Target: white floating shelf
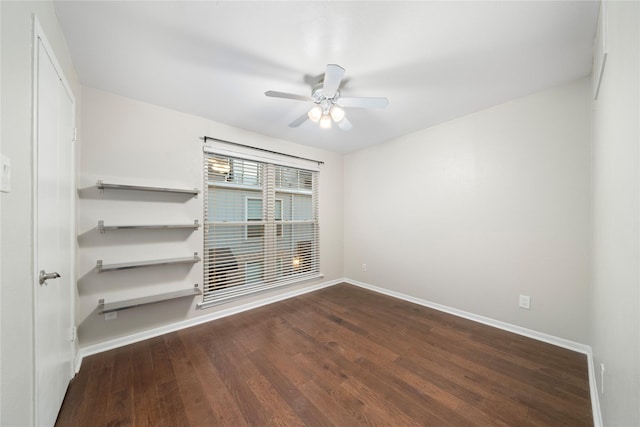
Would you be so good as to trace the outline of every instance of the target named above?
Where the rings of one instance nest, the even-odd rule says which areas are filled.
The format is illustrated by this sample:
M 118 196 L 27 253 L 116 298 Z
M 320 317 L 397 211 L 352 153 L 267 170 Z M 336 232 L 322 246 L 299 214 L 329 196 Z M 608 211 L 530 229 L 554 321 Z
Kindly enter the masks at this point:
M 167 224 L 145 225 L 105 225 L 103 220 L 98 221 L 98 222 L 98 229 L 102 235 L 108 230 L 121 230 L 144 229 L 193 229 L 193 230 L 197 229 L 201 226 L 196 219 L 193 224 Z
M 199 194 L 200 190 L 196 188 L 192 189 L 175 188 L 157 187 L 122 184 L 108 183 L 98 179 L 96 186 L 99 190 L 103 191 L 106 189 L 125 190 L 146 191 L 159 192 L 174 193 L 189 194 L 195 196 Z
M 148 296 L 144 297 L 125 300 L 105 303 L 104 299 L 99 300 L 98 314 L 104 314 L 155 303 L 170 300 L 201 295 L 202 293 L 196 284 L 193 288 L 185 290 Z
M 113 264 L 104 264 L 102 259 L 97 261 L 96 268 L 99 273 L 107 271 L 112 271 L 144 267 L 175 264 L 192 264 L 200 261 L 197 252 L 191 257 L 177 258 L 154 260 L 141 261 Z

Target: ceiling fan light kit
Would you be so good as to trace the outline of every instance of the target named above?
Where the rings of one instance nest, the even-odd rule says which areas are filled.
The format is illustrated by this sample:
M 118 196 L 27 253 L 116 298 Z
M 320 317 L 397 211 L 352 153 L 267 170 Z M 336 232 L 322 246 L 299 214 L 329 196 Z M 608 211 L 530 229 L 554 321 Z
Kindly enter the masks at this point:
M 339 122 L 344 119 L 345 116 L 345 112 L 342 108 L 337 105 L 333 105 L 331 108 L 329 113 L 331 117 L 336 123 Z
M 346 117 L 345 108 L 385 108 L 388 104 L 388 99 L 381 97 L 360 97 L 342 98 L 339 90 L 345 72 L 344 68 L 334 64 L 328 64 L 324 76 L 312 89 L 311 97 L 275 91 L 266 91 L 265 96 L 304 101 L 311 101 L 316 104 L 304 114 L 288 125 L 293 128 L 299 126 L 308 119 L 319 124 L 321 129 L 330 129 L 333 123 L 337 124 L 340 129 L 345 131 L 351 129 L 352 125 Z
M 325 114 L 325 115 L 322 116 L 320 120 L 320 128 L 325 129 L 330 129 L 332 125 L 332 121 L 330 116 Z
M 316 105 L 310 109 L 307 114 L 310 120 L 314 122 L 318 122 L 321 118 L 323 116 L 323 112 L 321 107 L 318 105 Z

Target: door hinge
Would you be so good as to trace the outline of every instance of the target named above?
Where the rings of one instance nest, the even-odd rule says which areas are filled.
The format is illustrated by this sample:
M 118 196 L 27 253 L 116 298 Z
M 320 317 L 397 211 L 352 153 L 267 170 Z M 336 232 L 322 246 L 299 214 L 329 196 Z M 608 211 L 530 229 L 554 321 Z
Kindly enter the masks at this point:
M 71 342 L 75 342 L 77 338 L 77 327 L 75 326 L 74 325 L 71 329 Z
M 78 128 L 74 127 L 72 133 L 72 142 L 76 142 L 77 140 L 77 129 Z

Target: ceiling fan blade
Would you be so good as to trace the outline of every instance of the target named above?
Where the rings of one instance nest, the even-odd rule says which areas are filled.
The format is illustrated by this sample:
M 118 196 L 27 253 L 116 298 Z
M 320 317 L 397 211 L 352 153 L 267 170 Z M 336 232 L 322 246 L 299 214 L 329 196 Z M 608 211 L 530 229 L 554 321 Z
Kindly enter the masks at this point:
M 341 130 L 346 131 L 350 130 L 353 127 L 350 121 L 345 117 L 341 120 L 342 121 L 337 122 L 337 125 Z
M 338 99 L 337 104 L 343 107 L 366 108 L 384 108 L 388 106 L 389 102 L 387 98 L 381 97 L 342 97 Z
M 328 64 L 325 71 L 323 87 L 322 91 L 327 98 L 333 98 L 338 90 L 343 77 L 345 73 L 345 69 L 335 64 Z
M 275 91 L 268 91 L 264 93 L 266 96 L 271 97 L 290 99 L 304 101 L 312 101 L 311 97 L 288 93 Z
M 306 111 L 305 113 L 292 122 L 288 125 L 289 127 L 294 128 L 299 126 L 303 123 L 308 119 L 308 114 Z

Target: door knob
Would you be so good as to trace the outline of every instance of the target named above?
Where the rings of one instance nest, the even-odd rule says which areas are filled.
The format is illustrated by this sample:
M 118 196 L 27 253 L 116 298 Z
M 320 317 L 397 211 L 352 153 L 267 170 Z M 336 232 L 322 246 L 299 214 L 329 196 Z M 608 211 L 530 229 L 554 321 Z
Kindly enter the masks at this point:
M 59 273 L 55 272 L 51 273 L 47 273 L 46 274 L 44 270 L 41 270 L 39 276 L 39 281 L 40 285 L 43 285 L 47 280 L 52 279 L 60 278 L 61 277 Z

